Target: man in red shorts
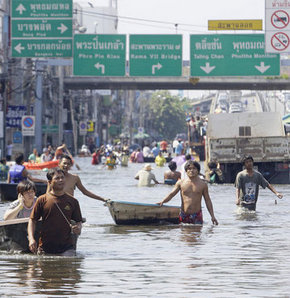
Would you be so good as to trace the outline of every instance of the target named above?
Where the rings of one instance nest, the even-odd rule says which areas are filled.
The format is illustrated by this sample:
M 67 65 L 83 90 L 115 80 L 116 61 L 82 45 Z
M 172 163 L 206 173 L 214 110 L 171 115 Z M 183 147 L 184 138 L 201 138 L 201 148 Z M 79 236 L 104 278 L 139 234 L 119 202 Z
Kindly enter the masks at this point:
M 165 203 L 169 201 L 180 191 L 181 193 L 181 210 L 179 218 L 180 223 L 202 224 L 203 220 L 201 206 L 201 201 L 203 196 L 205 201 L 207 209 L 211 216 L 212 223 L 218 225 L 218 222 L 214 215 L 213 207 L 208 191 L 208 187 L 206 182 L 199 178 L 200 166 L 198 162 L 190 160 L 185 165 L 185 171 L 188 177 L 188 178 L 180 180 L 176 183 L 174 188 L 162 201 L 158 203 L 161 207 Z

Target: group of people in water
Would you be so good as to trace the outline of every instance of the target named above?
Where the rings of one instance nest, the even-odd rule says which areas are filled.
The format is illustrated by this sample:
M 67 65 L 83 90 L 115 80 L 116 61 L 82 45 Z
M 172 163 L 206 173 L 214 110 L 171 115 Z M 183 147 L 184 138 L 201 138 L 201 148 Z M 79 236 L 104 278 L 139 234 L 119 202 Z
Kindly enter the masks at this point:
M 74 197 L 75 186 L 85 195 L 103 202 L 108 200 L 93 193 L 86 189 L 78 175 L 68 172 L 74 163 L 70 155 L 58 155 L 59 167 L 51 169 L 47 172 L 47 181 L 40 181 L 47 183 L 47 192 L 36 199 L 36 190 L 34 182 L 41 182 L 30 176 L 23 165 L 23 154 L 16 155 L 14 171 L 8 173 L 8 180 L 18 183 L 17 190 L 18 196 L 16 201 L 12 202 L 4 216 L 5 220 L 23 217 L 30 217 L 28 228 L 29 249 L 34 253 L 40 253 L 64 255 L 74 255 L 75 251 L 72 234 L 80 235 L 83 219 L 78 201 Z M 177 194 L 181 193 L 181 205 L 179 219 L 179 223 L 198 224 L 203 224 L 202 203 L 203 198 L 213 224 L 218 225 L 218 221 L 215 216 L 213 206 L 208 189 L 208 182 L 211 182 L 211 176 L 216 175 L 215 182 L 223 176 L 218 163 L 209 165 L 208 178 L 200 173 L 200 164 L 188 154 L 181 166 L 181 171 L 177 171 L 177 164 L 173 160 L 168 163 L 169 170 L 164 172 L 164 184 L 173 185 L 173 189 L 158 203 L 159 207 L 168 202 Z M 276 190 L 260 173 L 253 168 L 254 161 L 251 156 L 245 156 L 242 161 L 245 169 L 237 175 L 235 184 L 236 190 L 236 204 L 247 210 L 255 210 L 260 186 L 268 188 L 280 199 L 284 196 Z M 152 172 L 151 164 L 146 164 L 135 176 L 139 186 L 150 186 L 152 181 L 156 184 L 160 184 Z M 41 235 L 38 244 L 34 237 L 34 233 L 37 221 L 42 218 Z M 113 160 L 113 153 L 109 152 L 107 167 L 114 167 L 110 160 Z

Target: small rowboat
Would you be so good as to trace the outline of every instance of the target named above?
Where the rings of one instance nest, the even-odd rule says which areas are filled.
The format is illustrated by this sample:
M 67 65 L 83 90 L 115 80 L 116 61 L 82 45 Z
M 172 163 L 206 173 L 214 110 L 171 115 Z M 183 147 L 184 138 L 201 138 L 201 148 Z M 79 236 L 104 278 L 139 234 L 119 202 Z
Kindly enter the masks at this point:
M 21 252 L 26 253 L 30 252 L 28 238 L 27 229 L 29 218 L 19 218 L 11 220 L 4 221 L 0 221 L 0 250 L 4 251 L 13 252 Z M 41 221 L 38 221 L 36 224 L 34 237 L 37 243 L 40 235 Z M 72 237 L 74 249 L 76 249 L 78 237 L 74 234 L 72 234 Z
M 16 183 L 12 183 L 0 182 L 0 196 L 2 201 L 13 201 L 17 199 L 17 191 L 16 189 L 18 184 Z M 37 197 L 45 193 L 47 188 L 47 184 L 43 183 L 35 183 L 36 189 L 36 195 Z
M 29 218 L 20 218 L 16 219 L 4 221 L 0 221 L 0 250 L 11 251 L 29 252 L 29 248 L 27 236 L 27 227 Z M 35 238 L 37 242 L 38 241 L 41 222 L 38 222 L 36 226 Z
M 121 225 L 133 225 L 144 224 L 169 223 L 173 223 L 178 224 L 179 220 L 180 207 L 163 205 L 162 207 L 156 204 L 148 204 L 131 202 L 117 201 L 109 201 L 105 203 L 108 207 L 111 215 L 116 224 Z
M 155 161 L 155 157 L 144 157 L 144 163 L 151 163 L 149 162 L 154 163 Z M 167 163 L 171 161 L 172 159 L 172 157 L 165 157 Z
M 59 160 L 54 160 L 52 161 L 44 162 L 40 163 L 36 163 L 24 162 L 23 164 L 27 170 L 41 170 L 47 168 L 53 168 L 58 167 L 59 163 Z

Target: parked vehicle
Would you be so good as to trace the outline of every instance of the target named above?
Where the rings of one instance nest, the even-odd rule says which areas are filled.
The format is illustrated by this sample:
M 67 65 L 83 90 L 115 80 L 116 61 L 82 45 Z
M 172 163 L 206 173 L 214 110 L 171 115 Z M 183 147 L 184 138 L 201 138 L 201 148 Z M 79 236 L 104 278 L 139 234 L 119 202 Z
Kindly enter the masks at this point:
M 235 102 L 231 104 L 229 109 L 229 113 L 239 113 L 243 112 L 243 108 L 242 103 L 239 102 Z
M 237 173 L 242 170 L 241 158 L 245 155 L 252 155 L 254 159 L 257 169 L 270 183 L 277 184 L 290 184 L 290 137 L 285 135 L 284 126 L 279 112 L 262 112 L 248 113 L 238 113 L 234 115 L 229 113 L 213 114 L 209 114 L 208 118 L 208 122 L 206 146 L 206 164 L 213 160 L 217 160 L 224 175 L 224 179 L 225 183 L 234 183 Z
M 218 97 L 218 104 L 221 109 L 226 111 L 228 110 L 229 102 L 229 98 L 227 94 L 225 93 L 220 93 Z

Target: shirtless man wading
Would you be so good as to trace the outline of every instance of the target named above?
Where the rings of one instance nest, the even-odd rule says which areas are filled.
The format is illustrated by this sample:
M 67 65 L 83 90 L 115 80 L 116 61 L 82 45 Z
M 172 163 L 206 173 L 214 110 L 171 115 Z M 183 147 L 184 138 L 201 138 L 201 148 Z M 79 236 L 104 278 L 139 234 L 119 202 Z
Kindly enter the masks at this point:
M 64 192 L 65 192 L 73 196 L 74 194 L 75 187 L 76 187 L 85 195 L 94 199 L 95 199 L 106 202 L 107 200 L 91 192 L 84 187 L 79 176 L 75 174 L 72 174 L 68 172 L 72 165 L 72 159 L 67 155 L 62 155 L 59 162 L 59 167 L 64 171 L 65 177 L 65 181 Z
M 185 165 L 185 171 L 188 177 L 188 178 L 180 180 L 177 182 L 174 188 L 162 201 L 158 203 L 161 207 L 165 203 L 169 201 L 180 191 L 181 193 L 181 211 L 179 217 L 179 223 L 203 224 L 203 219 L 201 207 L 201 201 L 203 196 L 204 198 L 207 209 L 211 216 L 212 223 L 218 225 L 218 222 L 214 215 L 213 206 L 208 192 L 208 188 L 207 183 L 199 178 L 200 166 L 198 162 L 190 160 Z

